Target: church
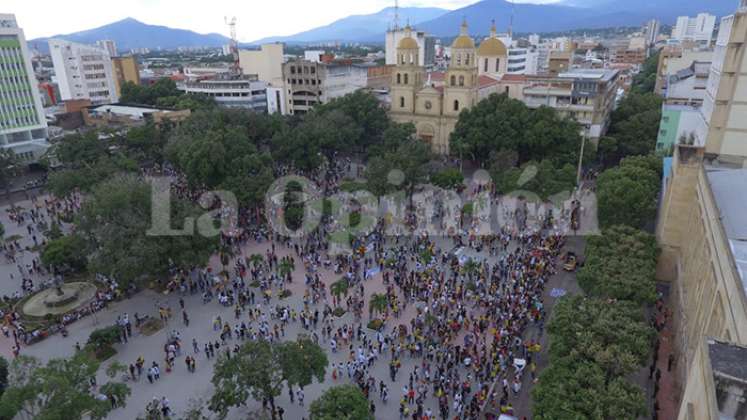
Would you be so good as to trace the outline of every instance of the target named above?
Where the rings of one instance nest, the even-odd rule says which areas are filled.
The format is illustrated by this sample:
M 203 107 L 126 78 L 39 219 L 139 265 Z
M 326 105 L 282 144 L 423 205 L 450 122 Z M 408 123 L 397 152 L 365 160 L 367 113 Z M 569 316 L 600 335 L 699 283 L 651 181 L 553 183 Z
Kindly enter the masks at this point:
M 495 77 L 505 74 L 508 62 L 508 50 L 496 34 L 495 25 L 491 31 L 491 35 L 476 48 L 474 40 L 469 36 L 467 22 L 462 22 L 460 34 L 452 43 L 450 61 L 446 72 L 438 77 L 427 73 L 423 63 L 419 63 L 419 49 L 417 41 L 411 37 L 411 27 L 405 28 L 405 37 L 401 39 L 397 47 L 397 62 L 393 71 L 390 92 L 391 102 L 390 115 L 393 120 L 400 123 L 413 123 L 416 128 L 416 136 L 430 145 L 434 153 L 449 154 L 449 138 L 457 123 L 460 112 L 475 105 L 482 96 L 481 90 L 498 83 Z M 443 81 L 434 81 L 435 77 Z

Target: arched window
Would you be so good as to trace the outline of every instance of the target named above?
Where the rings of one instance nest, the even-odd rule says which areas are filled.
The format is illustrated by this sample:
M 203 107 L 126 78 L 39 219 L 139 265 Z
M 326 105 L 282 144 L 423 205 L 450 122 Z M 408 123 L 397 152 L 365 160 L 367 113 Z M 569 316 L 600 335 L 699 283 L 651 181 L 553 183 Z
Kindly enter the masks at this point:
M 465 63 L 466 66 L 469 66 L 470 62 L 470 54 L 466 54 Z
M 461 53 L 457 55 L 457 65 L 461 65 L 462 60 L 462 56 Z
M 488 60 L 487 57 L 484 61 L 484 70 L 482 71 L 487 72 L 489 71 L 488 66 Z
M 400 57 L 400 64 L 405 64 L 405 58 L 404 54 L 401 54 Z
M 409 82 L 408 74 L 404 74 L 404 84 L 408 84 Z
M 456 78 L 453 74 L 450 79 L 450 82 L 451 86 L 456 86 Z
M 459 101 L 457 100 L 455 100 L 453 105 L 454 111 L 459 111 Z
M 459 87 L 464 86 L 464 76 L 459 76 Z
M 397 84 L 401 84 L 401 74 L 399 73 L 397 73 L 396 80 L 397 80 Z
M 500 72 L 500 58 L 496 58 L 496 70 L 494 71 L 499 72 Z
M 403 108 L 405 107 L 405 99 L 404 97 L 400 97 L 400 107 Z

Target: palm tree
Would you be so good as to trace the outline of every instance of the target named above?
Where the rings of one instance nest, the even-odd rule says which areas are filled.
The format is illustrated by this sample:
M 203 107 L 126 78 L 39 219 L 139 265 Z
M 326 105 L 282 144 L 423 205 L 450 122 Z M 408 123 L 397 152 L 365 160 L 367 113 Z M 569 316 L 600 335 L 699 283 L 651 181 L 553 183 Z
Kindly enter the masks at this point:
M 382 293 L 383 294 L 373 294 L 370 299 L 369 304 L 370 319 L 371 317 L 372 319 L 374 311 L 375 312 L 382 314 L 387 310 L 388 306 L 389 300 L 387 295 Z
M 230 261 L 231 258 L 235 257 L 237 251 L 232 246 L 228 245 L 222 245 L 219 251 L 220 262 L 221 262 L 224 272 L 227 271 L 226 267 Z
M 278 265 L 278 274 L 282 277 L 288 277 L 295 267 L 292 261 L 284 257 Z
M 469 259 L 464 265 L 462 268 L 463 273 L 468 275 L 469 278 L 472 279 L 474 275 L 478 273 L 480 269 L 480 265 L 475 261 L 471 259 Z
M 248 266 L 250 263 L 255 269 L 261 264 L 264 262 L 264 257 L 260 254 L 253 254 L 245 259 Z
M 330 292 L 332 295 L 337 297 L 337 302 L 339 307 L 340 295 L 344 294 L 346 297 L 349 289 L 349 284 L 348 280 L 343 276 L 341 279 L 335 282 L 330 285 Z

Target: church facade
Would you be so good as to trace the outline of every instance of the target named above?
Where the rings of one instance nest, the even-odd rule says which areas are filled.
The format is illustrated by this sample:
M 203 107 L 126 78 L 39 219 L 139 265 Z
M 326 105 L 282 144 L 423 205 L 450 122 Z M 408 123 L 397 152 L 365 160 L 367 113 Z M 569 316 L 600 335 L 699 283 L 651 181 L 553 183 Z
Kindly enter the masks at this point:
M 417 43 L 411 36 L 411 29 L 407 26 L 405 37 L 401 39 L 397 47 L 397 61 L 392 76 L 390 95 L 391 99 L 390 115 L 393 120 L 400 123 L 413 123 L 418 138 L 429 144 L 435 153 L 449 154 L 449 138 L 457 123 L 460 112 L 475 105 L 478 101 L 481 82 L 481 78 L 505 72 L 507 60 L 507 51 L 492 29 L 491 36 L 480 45 L 480 51 L 476 48 L 474 40 L 468 35 L 468 28 L 466 22 L 461 25 L 460 35 L 451 44 L 451 59 L 442 83 L 438 85 L 431 80 L 419 58 L 419 48 Z

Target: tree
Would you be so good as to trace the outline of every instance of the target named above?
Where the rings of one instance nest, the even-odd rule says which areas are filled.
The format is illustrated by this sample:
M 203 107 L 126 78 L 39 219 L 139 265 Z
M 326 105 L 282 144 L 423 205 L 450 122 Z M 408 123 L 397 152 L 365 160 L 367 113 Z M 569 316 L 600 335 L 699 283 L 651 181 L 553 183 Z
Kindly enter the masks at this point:
M 616 164 L 623 158 L 630 155 L 645 155 L 651 153 L 655 150 L 656 140 L 658 136 L 661 116 L 662 97 L 652 93 L 638 93 L 632 92 L 623 99 L 617 108 L 611 115 L 611 123 L 606 138 L 600 139 L 599 156 L 603 163 L 608 167 Z
M 380 293 L 382 294 L 372 294 L 369 301 L 369 309 L 370 317 L 373 317 L 373 314 L 376 313 L 383 314 L 387 309 L 389 305 L 389 300 L 386 294 Z
M 654 220 L 656 213 L 660 184 L 660 178 L 657 173 L 645 167 L 631 165 L 627 165 L 606 170 L 598 177 L 597 184 L 598 214 L 600 225 L 606 227 L 621 224 L 642 228 Z
M 533 415 L 535 419 L 541 420 L 560 419 L 558 418 L 621 420 L 626 419 L 633 420 L 644 416 L 647 412 L 645 395 L 640 388 L 627 382 L 621 377 L 608 378 L 600 366 L 591 361 L 569 357 L 551 361 L 549 366 L 542 372 L 537 383 L 532 390 L 533 406 Z
M 633 301 L 639 304 L 653 303 L 656 297 L 655 279 L 656 263 L 658 251 L 653 235 L 635 229 L 627 226 L 615 226 L 603 231 L 603 235 L 589 238 L 586 253 L 586 261 L 578 273 L 578 283 L 587 294 L 598 297 Z
M 314 111 L 322 115 L 337 111 L 341 112 L 352 120 L 356 126 L 360 128 L 358 135 L 350 139 L 354 149 L 358 151 L 366 152 L 372 146 L 382 141 L 382 137 L 389 126 L 389 120 L 386 112 L 376 97 L 372 94 L 362 90 L 359 90 L 355 92 L 332 100 L 329 103 L 317 106 Z
M 651 345 L 654 334 L 652 330 L 647 324 L 645 314 L 637 303 L 622 301 L 609 302 L 601 299 L 584 297 L 576 295 L 564 298 L 555 306 L 548 330 L 552 338 L 550 349 L 551 360 L 556 360 L 570 355 L 593 361 L 605 370 L 608 376 L 623 376 L 634 372 L 647 363 L 651 352 Z
M 394 149 L 381 156 L 376 156 L 370 159 L 367 167 L 366 174 L 368 189 L 371 193 L 377 196 L 385 195 L 395 191 L 407 191 L 411 195 L 415 185 L 425 182 L 427 178 L 426 164 L 430 161 L 431 154 L 430 147 L 424 142 L 411 138 L 402 142 Z
M 332 295 L 337 297 L 337 306 L 339 306 L 340 296 L 343 295 L 347 296 L 348 290 L 350 286 L 347 278 L 343 277 L 341 279 L 335 282 L 330 285 L 330 292 Z
M 341 385 L 332 387 L 325 391 L 317 400 L 313 401 L 310 407 L 310 420 L 373 420 L 374 418 L 370 411 L 369 403 L 361 391 L 355 385 Z
M 4 357 L 0 357 L 0 397 L 4 393 L 6 388 L 8 387 L 9 373 L 9 366 L 8 361 Z
M 104 419 L 112 409 L 109 401 L 97 399 L 90 391 L 90 378 L 95 376 L 99 366 L 98 362 L 90 358 L 84 352 L 79 352 L 69 359 L 52 359 L 44 366 L 38 360 L 27 356 L 20 356 L 11 363 L 9 386 L 0 399 L 0 416 L 11 419 L 17 415 L 21 418 L 46 420 L 61 419 L 82 419 L 86 415 L 93 419 Z M 131 392 L 127 385 L 116 382 L 109 382 L 101 386 L 100 391 L 105 394 L 111 393 L 116 399 L 123 406 L 126 398 Z
M 511 99 L 506 95 L 493 94 L 473 107 L 462 112 L 450 139 L 452 154 L 478 162 L 483 168 L 487 165 L 492 152 L 503 149 L 518 152 L 518 165 L 533 160 L 552 159 L 555 164 L 562 165 L 566 163 L 575 164 L 578 160 L 578 156 L 582 140 L 578 123 L 570 119 L 561 118 L 553 109 L 546 107 L 532 110 L 520 101 Z
M 576 168 L 570 164 L 566 164 L 561 167 L 555 167 L 550 160 L 544 160 L 539 163 L 532 161 L 526 163 L 520 168 L 510 168 L 506 170 L 502 170 L 497 167 L 491 168 L 491 176 L 496 186 L 496 190 L 502 194 L 508 194 L 516 192 L 532 192 L 545 201 L 558 193 L 570 193 L 574 188 L 576 181 Z
M 113 275 L 122 287 L 126 288 L 130 283 L 143 280 L 150 276 L 158 277 L 166 273 L 170 267 L 190 267 L 206 263 L 210 256 L 217 248 L 217 237 L 206 237 L 196 232 L 184 234 L 147 234 L 156 222 L 152 220 L 152 186 L 132 176 L 117 176 L 96 186 L 82 207 L 77 223 L 78 232 L 84 239 L 88 247 L 91 269 L 96 272 Z M 202 213 L 190 203 L 171 196 L 169 219 L 180 225 L 188 218 L 194 220 Z
M 446 169 L 435 174 L 430 178 L 431 182 L 435 185 L 445 189 L 453 189 L 463 185 L 464 179 L 462 172 L 457 169 Z
M 221 418 L 225 418 L 231 408 L 245 405 L 250 396 L 257 400 L 268 401 L 274 414 L 274 399 L 281 393 L 284 383 L 290 385 L 309 385 L 314 378 L 321 382 L 324 378 L 328 361 L 322 349 L 306 337 L 301 337 L 295 342 L 272 343 L 265 341 L 249 341 L 241 346 L 239 352 L 230 357 L 220 355 L 215 365 L 212 381 L 215 389 L 209 405 L 210 410 L 217 413 Z
M 660 53 L 659 51 L 646 59 L 641 68 L 640 72 L 634 76 L 631 91 L 635 93 L 649 93 L 653 92 L 655 87 Z
M 0 188 L 7 189 L 9 184 L 10 179 L 15 173 L 17 168 L 18 160 L 15 154 L 11 149 L 7 148 L 0 148 Z
M 87 344 L 97 357 L 111 354 L 112 346 L 120 340 L 120 327 L 115 325 L 92 331 L 87 342 Z
M 82 270 L 86 267 L 87 261 L 85 251 L 86 245 L 84 240 L 78 234 L 71 234 L 50 240 L 41 252 L 41 261 L 44 266 L 49 267 L 53 267 L 55 271 L 78 271 Z

